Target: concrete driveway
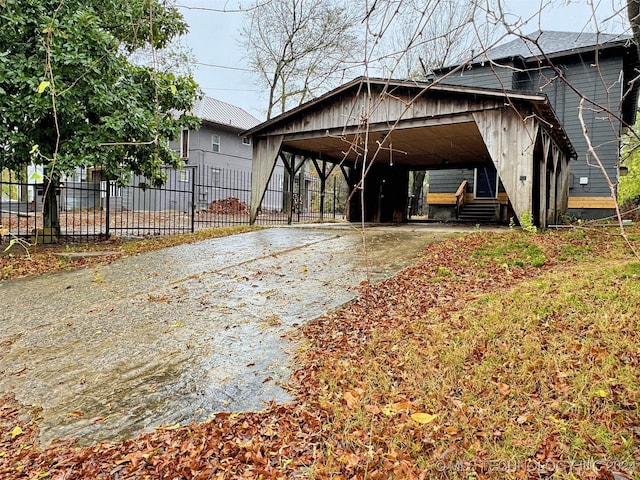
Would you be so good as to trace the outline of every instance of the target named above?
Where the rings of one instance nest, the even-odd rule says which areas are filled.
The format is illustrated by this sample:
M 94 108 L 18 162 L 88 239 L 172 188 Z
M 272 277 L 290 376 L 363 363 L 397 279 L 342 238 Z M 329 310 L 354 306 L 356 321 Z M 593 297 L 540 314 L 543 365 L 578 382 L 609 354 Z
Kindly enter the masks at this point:
M 21 403 L 43 407 L 41 439 L 45 444 L 56 438 L 75 438 L 84 445 L 101 440 L 119 440 L 159 425 L 201 421 L 217 411 L 261 410 L 265 402 L 287 400 L 287 393 L 278 385 L 288 377 L 288 353 L 297 347 L 282 337 L 293 328 L 349 301 L 355 294 L 353 287 L 368 277 L 373 281 L 394 273 L 420 254 L 423 247 L 455 232 L 451 229 L 428 224 L 366 228 L 367 255 L 364 255 L 362 230 L 343 224 L 329 226 L 276 228 L 170 248 L 138 256 L 123 258 L 109 265 L 26 279 L 0 282 L 0 393 L 13 393 Z

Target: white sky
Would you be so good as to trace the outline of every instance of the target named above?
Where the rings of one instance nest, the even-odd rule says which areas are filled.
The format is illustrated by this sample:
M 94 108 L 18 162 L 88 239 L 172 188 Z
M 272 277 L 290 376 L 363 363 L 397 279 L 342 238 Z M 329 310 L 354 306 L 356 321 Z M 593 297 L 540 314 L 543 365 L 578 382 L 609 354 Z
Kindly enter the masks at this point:
M 183 41 L 190 48 L 198 63 L 194 69 L 194 77 L 206 95 L 243 108 L 260 120 L 264 120 L 267 104 L 266 97 L 256 83 L 256 78 L 247 68 L 240 45 L 240 31 L 246 18 L 245 14 L 236 10 L 241 5 L 246 7 L 250 4 L 245 0 L 178 0 L 177 4 L 190 27 L 190 32 Z M 529 33 L 539 29 L 566 31 L 597 31 L 592 13 L 595 8 L 599 30 L 604 33 L 617 33 L 625 31 L 626 26 L 619 15 L 614 15 L 625 2 L 621 0 L 504 0 L 505 7 L 513 16 L 506 19 L 511 22 L 519 19 L 529 20 L 522 33 Z M 540 15 L 535 15 L 543 5 Z

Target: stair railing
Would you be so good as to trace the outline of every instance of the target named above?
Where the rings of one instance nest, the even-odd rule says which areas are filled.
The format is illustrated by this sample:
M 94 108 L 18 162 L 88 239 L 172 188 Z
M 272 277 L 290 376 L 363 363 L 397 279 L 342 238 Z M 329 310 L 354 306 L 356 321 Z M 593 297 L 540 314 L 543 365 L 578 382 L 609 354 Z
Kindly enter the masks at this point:
M 455 214 L 457 220 L 460 213 L 465 206 L 466 194 L 466 190 L 468 182 L 466 179 L 461 182 L 455 194 L 456 203 L 455 208 Z

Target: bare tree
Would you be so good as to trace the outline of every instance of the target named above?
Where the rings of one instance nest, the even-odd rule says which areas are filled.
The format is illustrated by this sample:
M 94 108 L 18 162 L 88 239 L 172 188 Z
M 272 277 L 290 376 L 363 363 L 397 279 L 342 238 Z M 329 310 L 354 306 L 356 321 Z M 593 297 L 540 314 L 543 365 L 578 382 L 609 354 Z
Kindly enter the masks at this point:
M 260 83 L 265 86 L 268 92 L 267 118 L 300 104 L 316 95 L 320 91 L 344 81 L 346 69 L 361 45 L 360 37 L 356 32 L 358 25 L 354 8 L 342 6 L 332 0 L 272 0 L 267 3 L 258 3 L 248 13 L 248 21 L 242 31 L 243 45 L 247 52 L 250 64 L 258 75 Z
M 386 11 L 382 8 L 375 10 L 368 16 L 372 21 L 374 31 L 384 33 L 377 36 L 382 54 L 380 58 L 384 75 L 421 80 L 426 79 L 434 69 L 468 60 L 484 45 L 490 44 L 497 31 L 497 24 L 489 20 L 486 8 L 480 8 L 476 0 L 403 0 L 396 3 L 388 1 L 387 6 L 393 7 Z M 410 208 L 411 215 L 419 212 L 422 202 L 426 170 L 411 171 Z
M 479 7 L 477 0 L 403 0 L 398 6 L 396 23 L 390 30 L 387 49 L 389 53 L 385 56 L 385 70 L 395 72 L 396 76 L 409 78 L 424 79 L 433 69 L 461 62 L 473 56 L 482 45 L 490 44 L 497 30 L 495 23 L 487 22 L 486 11 Z

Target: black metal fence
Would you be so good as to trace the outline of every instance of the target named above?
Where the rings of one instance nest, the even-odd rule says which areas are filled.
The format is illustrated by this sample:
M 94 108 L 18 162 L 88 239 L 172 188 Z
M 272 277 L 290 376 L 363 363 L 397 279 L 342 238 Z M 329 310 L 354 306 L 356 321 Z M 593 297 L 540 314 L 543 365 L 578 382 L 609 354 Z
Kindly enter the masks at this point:
M 35 239 L 38 234 L 44 242 L 66 241 L 77 242 L 115 237 L 130 238 L 186 233 L 209 228 L 250 224 L 251 172 L 221 169 L 216 167 L 193 166 L 180 170 L 166 170 L 167 180 L 162 188 L 152 188 L 143 177 L 135 177 L 125 186 L 100 178 L 100 172 L 90 172 L 75 176 L 55 186 L 56 192 L 59 231 L 44 227 L 43 202 L 47 185 L 20 182 L 5 174 L 0 181 L 0 236 Z M 288 184 L 283 175 L 274 175 L 269 184 L 255 223 L 264 225 L 294 222 L 328 221 L 342 218 L 348 189 L 342 178 L 336 176 L 327 180 L 323 202 L 320 178 L 308 175 L 296 177 L 294 192 L 285 191 Z

